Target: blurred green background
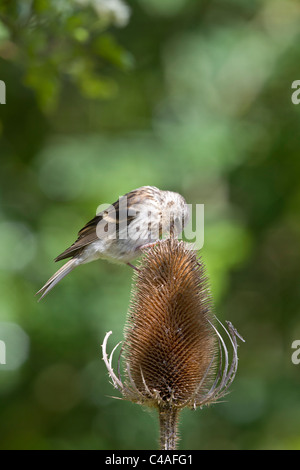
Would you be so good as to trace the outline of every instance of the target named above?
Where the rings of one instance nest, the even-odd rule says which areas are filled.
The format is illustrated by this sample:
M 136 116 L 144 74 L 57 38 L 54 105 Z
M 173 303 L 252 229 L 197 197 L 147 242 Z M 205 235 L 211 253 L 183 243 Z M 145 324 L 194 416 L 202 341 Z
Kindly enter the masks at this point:
M 300 107 L 291 102 L 291 83 L 300 78 L 300 4 L 291 0 L 163 0 L 138 0 L 124 3 L 119 0 L 3 0 L 0 7 L 0 79 L 6 83 L 6 104 L 0 105 L 0 339 L 6 343 L 7 364 L 0 365 L 0 445 L 2 449 L 157 449 L 158 433 L 157 417 L 134 404 L 109 398 L 117 393 L 109 383 L 100 348 L 106 331 L 113 330 L 109 347 L 121 340 L 130 296 L 131 269 L 101 261 L 82 266 L 66 278 L 39 304 L 34 294 L 58 268 L 53 259 L 74 241 L 78 230 L 95 215 L 98 204 L 114 202 L 120 195 L 145 184 L 180 192 L 189 203 L 205 203 L 205 242 L 201 253 L 209 273 L 216 312 L 221 321 L 230 320 L 247 341 L 239 349 L 239 371 L 225 401 L 202 410 L 182 412 L 179 449 L 300 449 L 300 367 L 291 362 L 293 340 L 300 339 L 300 217 Z

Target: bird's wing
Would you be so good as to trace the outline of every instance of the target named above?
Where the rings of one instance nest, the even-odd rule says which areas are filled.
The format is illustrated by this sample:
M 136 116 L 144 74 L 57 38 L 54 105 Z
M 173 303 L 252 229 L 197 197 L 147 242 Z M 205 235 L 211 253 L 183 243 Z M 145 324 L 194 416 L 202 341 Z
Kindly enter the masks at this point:
M 98 214 L 85 225 L 78 233 L 78 238 L 72 245 L 54 259 L 57 261 L 79 254 L 84 247 L 104 237 L 105 235 L 105 227 L 111 227 L 115 228 L 116 237 L 118 236 L 120 228 L 125 226 L 126 227 L 137 217 L 137 213 L 135 214 L 128 213 L 128 208 L 135 204 L 139 204 L 139 196 L 136 194 L 137 190 L 135 190 L 123 196 L 105 210 Z M 101 226 L 102 232 L 102 236 L 100 230 L 97 230 L 98 224 L 104 222 Z

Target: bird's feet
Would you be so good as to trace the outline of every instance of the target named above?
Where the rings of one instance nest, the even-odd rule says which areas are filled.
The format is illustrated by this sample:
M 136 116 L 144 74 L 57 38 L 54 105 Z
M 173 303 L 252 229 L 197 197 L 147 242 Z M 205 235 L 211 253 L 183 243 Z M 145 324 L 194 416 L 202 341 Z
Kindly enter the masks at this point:
M 134 269 L 135 271 L 139 272 L 139 269 L 135 266 L 132 264 L 128 262 L 127 265 Z
M 149 248 L 153 247 L 162 241 L 159 239 L 154 242 L 148 243 L 143 245 L 138 249 L 142 251 Z

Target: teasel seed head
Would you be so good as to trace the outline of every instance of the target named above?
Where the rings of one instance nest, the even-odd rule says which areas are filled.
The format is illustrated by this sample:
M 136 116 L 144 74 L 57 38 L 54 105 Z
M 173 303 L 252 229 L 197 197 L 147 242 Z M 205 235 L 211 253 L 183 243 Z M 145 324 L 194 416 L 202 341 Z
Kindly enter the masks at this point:
M 158 409 L 161 427 L 161 449 L 175 449 L 177 438 L 177 422 L 179 410 L 185 407 L 195 408 L 215 402 L 225 394 L 234 378 L 237 368 L 237 337 L 241 338 L 229 321 L 225 328 L 212 313 L 211 297 L 204 265 L 190 245 L 173 238 L 161 241 L 146 251 L 134 279 L 130 306 L 125 331 L 125 340 L 120 353 L 118 365 L 118 375 L 113 371 L 112 362 L 114 350 L 108 358 L 106 350 L 107 339 L 111 332 L 106 335 L 103 345 L 103 357 L 114 386 L 121 391 L 123 398 Z M 227 345 L 228 341 L 231 345 L 233 352 L 230 365 Z M 222 335 L 217 329 L 218 324 L 228 340 L 224 340 Z M 121 358 L 124 369 L 125 380 L 121 376 Z

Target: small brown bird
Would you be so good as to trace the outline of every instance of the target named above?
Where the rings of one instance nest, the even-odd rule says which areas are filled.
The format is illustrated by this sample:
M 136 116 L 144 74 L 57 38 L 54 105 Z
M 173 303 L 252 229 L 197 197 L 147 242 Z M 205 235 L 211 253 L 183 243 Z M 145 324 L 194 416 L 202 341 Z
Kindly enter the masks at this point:
M 41 294 L 40 300 L 62 279 L 77 266 L 98 259 L 106 259 L 116 262 L 125 263 L 136 269 L 130 262 L 141 255 L 143 249 L 156 243 L 163 235 L 168 234 L 172 237 L 178 236 L 182 231 L 189 218 L 189 209 L 184 198 L 180 194 L 169 191 L 163 191 L 153 186 L 143 186 L 122 196 L 114 203 L 105 210 L 98 214 L 79 231 L 77 240 L 61 254 L 55 258 L 55 261 L 71 258 L 56 272 L 36 294 Z

